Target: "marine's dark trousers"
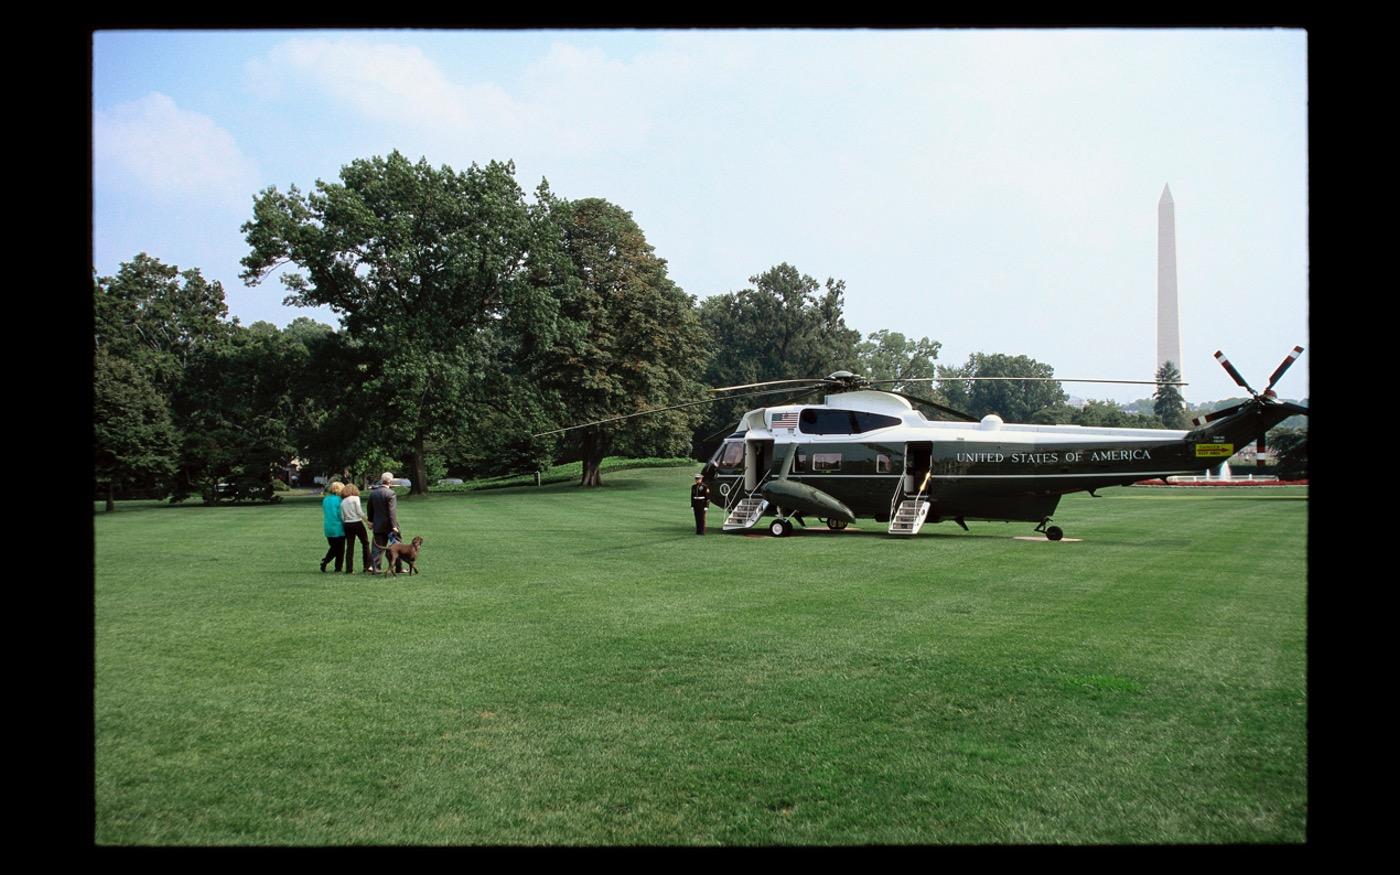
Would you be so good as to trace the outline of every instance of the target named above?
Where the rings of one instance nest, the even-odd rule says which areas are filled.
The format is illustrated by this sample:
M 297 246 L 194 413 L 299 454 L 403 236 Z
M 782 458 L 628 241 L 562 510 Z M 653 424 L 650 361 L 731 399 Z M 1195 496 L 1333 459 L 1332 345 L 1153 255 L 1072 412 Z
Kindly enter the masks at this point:
M 346 539 L 344 536 L 336 537 L 331 537 L 327 536 L 329 547 L 328 551 L 322 561 L 323 570 L 325 565 L 333 559 L 336 573 L 341 571 L 344 554 L 344 547 Z
M 360 541 L 363 567 L 367 570 L 371 567 L 370 558 L 369 538 L 363 522 L 347 522 L 343 524 L 346 533 L 344 547 L 344 553 L 345 569 L 347 573 L 354 573 L 354 557 L 356 538 Z
M 706 515 L 706 510 L 703 506 L 693 507 L 696 525 L 696 535 L 705 535 Z

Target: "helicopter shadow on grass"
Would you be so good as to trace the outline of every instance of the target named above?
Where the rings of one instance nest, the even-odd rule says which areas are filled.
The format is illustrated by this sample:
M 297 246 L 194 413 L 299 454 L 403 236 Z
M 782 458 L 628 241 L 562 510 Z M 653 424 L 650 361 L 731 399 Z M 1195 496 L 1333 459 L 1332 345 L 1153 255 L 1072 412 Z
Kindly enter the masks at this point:
M 974 532 L 926 530 L 914 537 L 889 534 L 884 528 L 859 528 L 853 525 L 841 530 L 833 530 L 820 526 L 810 526 L 805 528 L 797 526 L 787 538 L 839 538 L 878 539 L 896 541 L 908 541 L 924 539 L 951 540 L 959 540 L 973 538 L 984 539 L 1001 537 L 995 535 L 981 534 Z M 759 539 L 778 540 L 769 533 L 766 526 L 756 526 L 752 529 L 736 533 L 722 533 L 726 536 L 736 535 L 748 539 Z

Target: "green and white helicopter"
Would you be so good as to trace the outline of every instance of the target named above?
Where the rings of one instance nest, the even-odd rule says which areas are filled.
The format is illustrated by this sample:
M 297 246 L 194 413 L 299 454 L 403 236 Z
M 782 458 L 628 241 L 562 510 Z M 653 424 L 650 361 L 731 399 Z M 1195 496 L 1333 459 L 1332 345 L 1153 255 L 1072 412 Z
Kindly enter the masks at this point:
M 908 379 L 872 381 L 842 370 L 825 377 L 777 380 L 711 389 L 716 398 L 639 412 L 542 433 L 553 434 L 731 398 L 826 390 L 824 403 L 782 403 L 748 410 L 700 472 L 725 509 L 724 532 L 746 532 L 771 515 L 766 527 L 773 536 L 784 537 L 812 516 L 838 531 L 861 517 L 887 524 L 889 535 L 912 536 L 928 522 L 954 521 L 965 529 L 967 520 L 1034 522 L 1048 540 L 1061 540 L 1064 531 L 1050 521 L 1062 495 L 1178 475 L 1193 475 L 1214 467 L 1288 417 L 1308 414 L 1307 407 L 1278 399 L 1273 387 L 1304 350 L 1298 345 L 1274 371 L 1262 393 L 1254 391 L 1220 351 L 1214 356 L 1251 399 L 1195 420 L 1190 431 L 1007 423 L 995 414 L 977 418 L 937 402 L 879 386 L 915 382 Z M 1055 380 L 1061 382 L 1157 384 L 1152 381 L 1104 380 Z M 937 411 L 950 420 L 930 420 L 911 401 Z M 1056 378 L 957 378 L 1031 380 Z

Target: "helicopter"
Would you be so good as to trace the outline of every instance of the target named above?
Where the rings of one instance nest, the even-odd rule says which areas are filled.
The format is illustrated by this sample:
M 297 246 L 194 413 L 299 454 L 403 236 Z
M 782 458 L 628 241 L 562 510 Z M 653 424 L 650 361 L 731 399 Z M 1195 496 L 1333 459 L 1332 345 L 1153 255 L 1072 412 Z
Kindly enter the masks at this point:
M 824 377 L 777 380 L 711 389 L 715 393 L 753 391 L 649 410 L 542 433 L 547 435 L 730 398 L 826 391 L 823 403 L 790 403 L 793 399 L 747 411 L 701 469 L 700 476 L 718 494 L 725 513 L 723 532 L 748 532 L 769 516 L 768 533 L 785 538 L 812 516 L 837 531 L 864 517 L 888 525 L 888 535 L 909 537 L 918 534 L 925 524 L 951 521 L 968 531 L 967 521 L 1037 522 L 1034 531 L 1051 541 L 1061 541 L 1065 532 L 1051 520 L 1062 495 L 1178 475 L 1197 474 L 1222 462 L 1289 416 L 1309 414 L 1307 407 L 1278 399 L 1273 387 L 1304 350 L 1297 345 L 1271 375 L 1263 392 L 1255 392 L 1219 350 L 1214 357 L 1251 399 L 1193 420 L 1191 430 L 1179 430 L 1006 423 L 994 413 L 978 418 L 939 403 L 880 386 L 916 382 L 906 379 L 872 381 L 845 370 Z M 1056 382 L 1139 383 L 1158 385 L 1153 380 L 1061 380 Z M 950 419 L 929 419 L 914 403 L 934 409 Z M 964 377 L 950 379 L 1039 380 L 1056 378 Z

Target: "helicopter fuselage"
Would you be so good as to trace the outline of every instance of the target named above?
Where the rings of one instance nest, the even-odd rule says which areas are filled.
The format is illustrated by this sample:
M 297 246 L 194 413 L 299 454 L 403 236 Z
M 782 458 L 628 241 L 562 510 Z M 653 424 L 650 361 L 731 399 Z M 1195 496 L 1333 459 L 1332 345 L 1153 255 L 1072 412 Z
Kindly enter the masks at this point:
M 974 423 L 929 420 L 902 397 L 879 391 L 865 390 L 828 395 L 822 405 L 791 405 L 750 410 L 714 454 L 705 471 L 727 508 L 741 497 L 763 491 L 765 483 L 786 480 L 810 489 L 768 489 L 769 513 L 783 515 L 844 516 L 825 500 L 811 501 L 812 490 L 849 510 L 851 515 L 888 522 L 901 496 L 920 496 L 928 505 L 928 521 L 955 520 L 1047 521 L 1064 494 L 1176 475 L 1198 474 L 1225 461 L 1238 448 L 1287 415 L 1269 416 L 1270 410 L 1247 411 L 1192 431 L 1003 423 L 996 415 Z

